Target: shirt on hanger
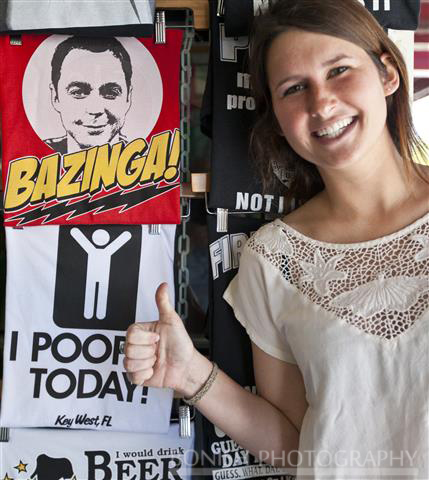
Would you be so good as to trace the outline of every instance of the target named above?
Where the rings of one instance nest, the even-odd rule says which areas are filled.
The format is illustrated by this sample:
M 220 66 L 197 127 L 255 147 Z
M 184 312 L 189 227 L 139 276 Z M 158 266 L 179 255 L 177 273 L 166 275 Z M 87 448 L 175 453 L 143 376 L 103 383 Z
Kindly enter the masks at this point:
M 250 90 L 250 76 L 248 70 L 248 36 L 232 38 L 226 36 L 224 17 L 217 16 L 217 1 L 210 2 L 211 48 L 208 76 L 201 115 L 202 131 L 212 137 L 211 168 L 211 190 L 208 199 L 210 208 L 224 208 L 239 211 L 283 213 L 285 209 L 283 196 L 270 192 L 263 194 L 261 184 L 249 158 L 249 139 L 251 127 L 254 121 L 255 102 Z
M 44 429 L 9 429 L 9 440 L 0 442 L 0 475 L 2 479 L 31 478 L 45 479 L 84 480 L 100 478 L 122 479 L 135 478 L 150 478 L 190 480 L 192 476 L 192 453 L 195 435 L 193 425 L 190 437 L 180 438 L 178 424 L 172 424 L 166 434 L 145 434 L 118 432 L 90 432 Z
M 228 285 L 237 273 L 242 253 L 246 243 L 251 234 L 263 224 L 263 220 L 252 218 L 239 218 L 230 214 L 228 221 L 228 233 L 218 233 L 216 227 L 216 217 L 208 216 L 209 249 L 211 270 L 211 282 L 209 308 L 210 347 L 211 357 L 228 376 L 250 391 L 256 394 L 250 340 L 244 328 L 237 320 L 232 309 L 222 297 Z M 204 417 L 198 419 L 202 424 L 202 433 L 199 437 L 201 465 L 211 469 L 212 479 L 233 477 L 238 480 L 257 477 L 263 479 L 270 478 L 274 480 L 291 480 L 295 478 L 293 469 L 272 467 L 261 463 L 247 451 Z M 206 463 L 208 457 L 213 464 Z M 223 402 L 229 402 L 226 397 Z
M 165 224 L 180 222 L 179 163 L 180 153 L 180 114 L 179 95 L 182 30 L 168 29 L 165 45 L 155 45 L 153 38 L 117 37 L 87 37 L 64 35 L 22 35 L 22 45 L 16 45 L 11 37 L 5 35 L 0 38 L 0 105 L 2 119 L 3 147 L 2 163 L 5 224 L 9 226 L 68 224 Z
M 101 27 L 131 25 L 152 25 L 154 20 L 155 0 L 121 0 L 117 1 L 107 0 L 91 0 L 87 1 L 73 0 L 2 0 L 3 5 L 0 9 L 0 21 L 1 31 L 15 31 L 49 29 L 58 29 L 88 27 Z
M 120 345 L 130 323 L 156 320 L 158 316 L 155 300 L 155 290 L 161 282 L 168 282 L 170 288 L 169 295 L 174 303 L 174 225 L 161 225 L 160 235 L 151 235 L 147 225 L 99 225 L 95 226 L 41 226 L 22 228 L 6 228 L 7 263 L 4 364 L 0 425 L 10 427 L 35 427 L 80 428 L 117 431 L 167 432 L 170 419 L 172 393 L 170 389 L 147 388 L 130 384 L 125 373 Z M 87 423 L 78 419 L 87 417 Z
M 370 11 L 384 28 L 403 30 L 416 30 L 418 26 L 420 7 L 420 0 L 357 0 Z M 254 17 L 259 12 L 267 8 L 269 0 L 224 0 L 225 18 L 225 29 L 227 37 L 233 37 L 241 35 L 247 35 Z

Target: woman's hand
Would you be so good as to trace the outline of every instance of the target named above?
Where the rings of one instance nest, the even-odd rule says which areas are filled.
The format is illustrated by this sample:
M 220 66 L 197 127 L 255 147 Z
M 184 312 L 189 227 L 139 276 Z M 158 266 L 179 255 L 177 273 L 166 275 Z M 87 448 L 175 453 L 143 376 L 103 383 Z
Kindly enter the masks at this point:
M 156 302 L 159 314 L 159 321 L 144 323 L 134 323 L 128 328 L 126 337 L 124 366 L 128 373 L 130 383 L 152 387 L 167 387 L 172 388 L 181 393 L 185 392 L 191 363 L 196 351 L 180 317 L 176 313 L 169 300 L 166 282 L 158 287 L 156 294 Z
M 263 364 L 261 371 L 266 382 L 267 378 L 274 381 L 274 390 L 266 386 L 267 391 L 273 392 L 269 400 L 244 389 L 221 371 L 212 385 L 196 405 L 200 412 L 241 446 L 263 461 L 268 461 L 260 455 L 270 452 L 272 456 L 267 460 L 283 459 L 277 466 L 284 466 L 285 454 L 289 460 L 289 452 L 296 452 L 299 444 L 299 432 L 286 415 L 286 411 L 295 407 L 296 402 L 295 392 L 291 390 L 287 374 L 291 365 L 274 358 L 261 351 L 268 359 L 268 363 Z M 157 287 L 156 300 L 160 319 L 155 322 L 133 324 L 127 330 L 124 365 L 131 383 L 153 387 L 169 387 L 189 399 L 195 396 L 205 384 L 213 367 L 212 363 L 195 349 L 182 321 L 169 302 L 166 283 Z M 296 465 L 297 459 L 292 455 L 292 467 Z

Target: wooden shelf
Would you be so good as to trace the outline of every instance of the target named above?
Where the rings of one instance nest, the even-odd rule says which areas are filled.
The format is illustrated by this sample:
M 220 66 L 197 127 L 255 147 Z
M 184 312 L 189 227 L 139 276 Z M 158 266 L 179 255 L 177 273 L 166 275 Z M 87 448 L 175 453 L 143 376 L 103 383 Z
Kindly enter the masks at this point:
M 197 29 L 209 29 L 209 0 L 156 0 L 156 8 L 189 8 L 193 10 L 195 27 Z

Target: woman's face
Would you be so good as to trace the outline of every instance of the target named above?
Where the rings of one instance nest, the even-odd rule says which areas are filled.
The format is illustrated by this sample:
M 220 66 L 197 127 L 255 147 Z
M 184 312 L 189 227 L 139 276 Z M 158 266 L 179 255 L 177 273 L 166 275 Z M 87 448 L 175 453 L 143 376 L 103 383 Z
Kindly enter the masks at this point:
M 398 85 L 398 76 L 396 71 L 387 60 L 387 54 L 380 58 L 387 67 L 387 75 L 382 78 L 374 63 L 364 50 L 348 41 L 327 35 L 292 29 L 276 37 L 269 50 L 267 57 L 267 71 L 274 112 L 282 132 L 289 144 L 299 155 L 322 169 L 337 169 L 345 167 L 359 160 L 381 153 L 383 148 L 387 148 L 390 138 L 386 124 L 387 110 L 385 96 L 394 92 Z

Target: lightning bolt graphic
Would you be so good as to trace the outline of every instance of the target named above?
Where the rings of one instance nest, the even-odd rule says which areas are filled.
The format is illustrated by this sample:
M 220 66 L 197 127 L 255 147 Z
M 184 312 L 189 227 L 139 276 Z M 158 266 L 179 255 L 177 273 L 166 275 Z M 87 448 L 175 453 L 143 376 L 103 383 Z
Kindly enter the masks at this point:
M 17 226 L 22 226 L 39 219 L 43 219 L 43 224 L 48 223 L 67 214 L 67 220 L 89 213 L 99 214 L 114 209 L 122 207 L 118 213 L 122 213 L 139 205 L 157 196 L 164 194 L 173 189 L 179 187 L 179 183 L 162 187 L 156 185 L 126 193 L 120 192 L 105 196 L 96 200 L 89 198 L 70 204 L 66 201 L 47 208 L 43 206 L 35 209 L 29 212 L 21 213 L 7 219 L 5 222 L 10 222 L 19 220 Z

